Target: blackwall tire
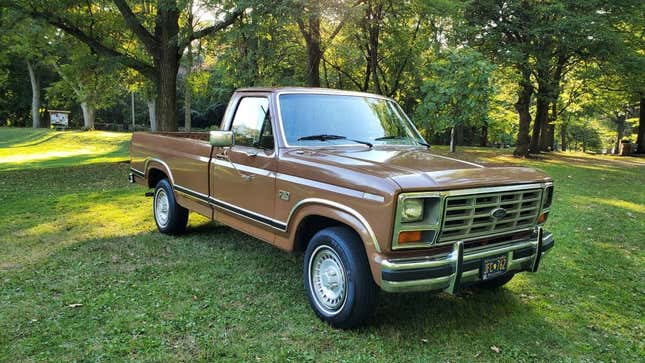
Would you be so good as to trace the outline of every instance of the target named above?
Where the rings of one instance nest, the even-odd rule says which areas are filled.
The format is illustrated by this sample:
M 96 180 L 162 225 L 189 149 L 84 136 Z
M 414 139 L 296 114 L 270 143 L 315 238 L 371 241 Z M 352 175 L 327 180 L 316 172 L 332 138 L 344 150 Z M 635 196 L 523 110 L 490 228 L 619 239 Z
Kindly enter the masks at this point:
M 377 304 L 378 288 L 372 277 L 369 265 L 362 241 L 354 232 L 344 227 L 329 227 L 320 231 L 313 236 L 306 249 L 304 260 L 304 284 L 310 305 L 319 318 L 336 328 L 346 329 L 353 328 L 362 324 L 372 315 Z
M 156 184 L 153 201 L 153 216 L 159 232 L 166 234 L 179 234 L 184 232 L 186 228 L 188 219 L 189 211 L 178 204 L 177 204 L 171 184 L 167 179 L 162 179 Z

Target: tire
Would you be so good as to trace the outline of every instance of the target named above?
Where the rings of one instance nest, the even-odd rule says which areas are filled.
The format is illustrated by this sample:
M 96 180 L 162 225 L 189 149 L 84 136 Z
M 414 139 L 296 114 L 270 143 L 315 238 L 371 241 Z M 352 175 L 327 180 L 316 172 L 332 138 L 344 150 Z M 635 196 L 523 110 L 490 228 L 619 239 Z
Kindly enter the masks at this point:
M 329 323 L 332 327 L 344 329 L 352 328 L 360 325 L 373 314 L 377 304 L 378 288 L 372 277 L 363 243 L 354 232 L 344 227 L 329 227 L 320 231 L 313 236 L 306 249 L 303 266 L 304 274 L 304 285 L 310 305 L 318 317 L 323 321 Z
M 185 231 L 187 224 L 189 212 L 187 209 L 177 204 L 171 184 L 167 179 L 162 179 L 156 184 L 153 201 L 153 216 L 159 232 L 166 234 L 179 234 Z
M 490 280 L 482 281 L 478 282 L 475 286 L 479 288 L 492 290 L 500 288 L 507 283 L 514 277 L 514 273 L 508 273 L 498 277 Z

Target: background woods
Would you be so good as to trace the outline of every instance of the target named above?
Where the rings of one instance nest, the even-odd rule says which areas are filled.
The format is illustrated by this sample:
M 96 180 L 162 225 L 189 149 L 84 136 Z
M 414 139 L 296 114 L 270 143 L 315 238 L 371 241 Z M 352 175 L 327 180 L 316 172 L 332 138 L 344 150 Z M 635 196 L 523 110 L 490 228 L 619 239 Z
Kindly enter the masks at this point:
M 634 0 L 469 1 L 311 0 L 234 1 L 188 0 L 128 1 L 0 0 L 0 121 L 3 125 L 46 127 L 45 109 L 71 109 L 74 124 L 90 129 L 106 124 L 165 130 L 217 127 L 228 98 L 236 87 L 296 85 L 360 90 L 387 95 L 399 101 L 430 142 L 455 145 L 514 146 L 516 156 L 557 149 L 620 150 L 623 139 L 637 144 L 639 153 L 645 152 L 643 126 L 645 3 Z

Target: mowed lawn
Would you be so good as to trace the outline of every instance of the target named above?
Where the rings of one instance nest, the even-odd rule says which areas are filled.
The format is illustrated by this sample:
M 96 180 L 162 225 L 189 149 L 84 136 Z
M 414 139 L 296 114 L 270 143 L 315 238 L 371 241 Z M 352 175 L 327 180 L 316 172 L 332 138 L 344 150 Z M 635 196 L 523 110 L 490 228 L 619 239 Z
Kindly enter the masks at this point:
M 521 274 L 499 292 L 468 291 L 461 297 L 427 293 L 381 294 L 376 315 L 366 327 L 351 331 L 335 330 L 320 322 L 309 308 L 301 280 L 302 256 L 284 253 L 243 234 L 192 215 L 187 235 L 172 238 L 158 233 L 151 215 L 151 199 L 144 197 L 145 188 L 126 183 L 129 134 L 97 132 L 49 132 L 0 128 L 0 361 L 113 361 L 130 360 L 153 361 L 366 361 L 399 362 L 460 361 L 642 361 L 645 353 L 645 158 L 588 156 L 580 153 L 555 154 L 529 160 L 513 159 L 507 150 L 468 148 L 457 155 L 481 162 L 526 165 L 542 169 L 553 175 L 556 185 L 555 203 L 547 227 L 556 235 L 556 246 L 543 262 L 539 274 Z M 445 148 L 437 147 L 436 152 L 447 154 Z

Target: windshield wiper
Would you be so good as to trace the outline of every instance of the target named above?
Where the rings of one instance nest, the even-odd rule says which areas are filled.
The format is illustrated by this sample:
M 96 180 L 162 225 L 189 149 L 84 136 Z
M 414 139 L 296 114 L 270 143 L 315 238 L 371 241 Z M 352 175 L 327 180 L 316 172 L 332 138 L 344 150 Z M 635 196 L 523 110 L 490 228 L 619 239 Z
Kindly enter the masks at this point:
M 383 137 L 379 137 L 374 140 L 379 141 L 386 140 L 403 139 L 409 139 L 408 137 L 398 136 L 385 136 Z M 427 143 L 416 139 L 413 139 L 419 144 L 425 146 L 428 148 L 432 147 Z
M 365 141 L 358 140 L 352 139 L 348 139 L 347 137 L 339 135 L 319 134 L 317 135 L 311 135 L 298 138 L 297 141 L 310 140 L 328 141 L 329 140 L 347 140 L 366 145 L 371 148 L 373 147 L 373 144 L 369 142 Z

